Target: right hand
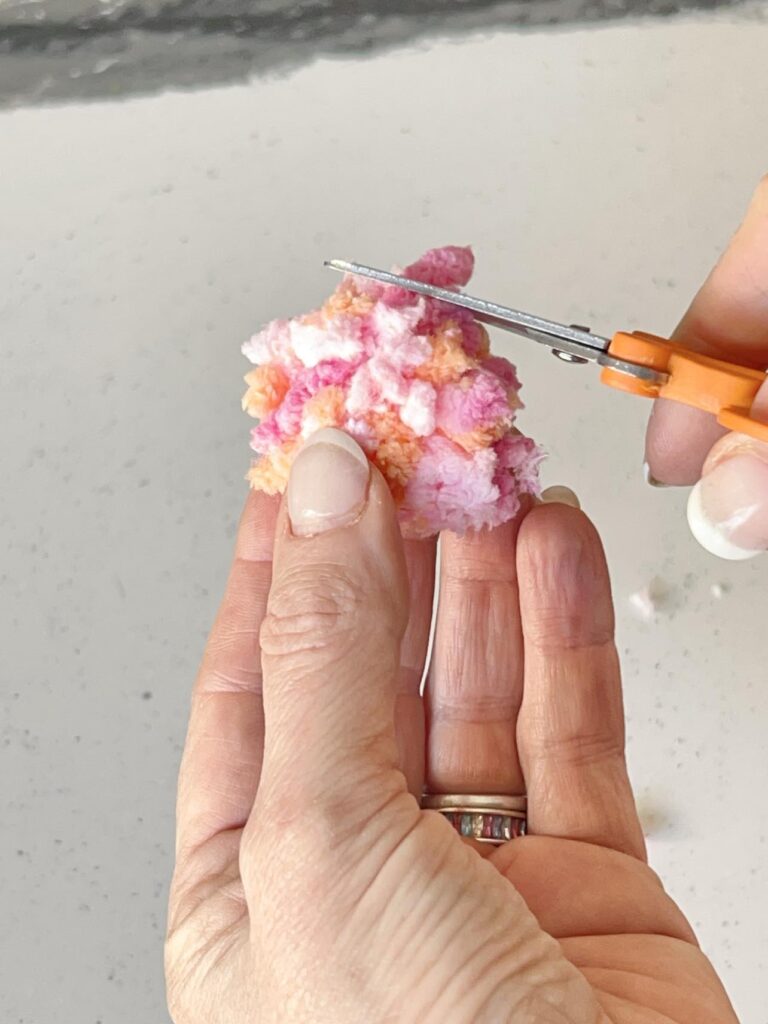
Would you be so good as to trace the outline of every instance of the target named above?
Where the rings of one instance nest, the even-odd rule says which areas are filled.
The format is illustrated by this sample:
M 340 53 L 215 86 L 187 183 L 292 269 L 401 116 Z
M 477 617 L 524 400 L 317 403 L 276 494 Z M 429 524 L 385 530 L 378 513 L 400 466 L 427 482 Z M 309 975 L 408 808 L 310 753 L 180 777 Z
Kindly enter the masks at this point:
M 726 432 L 710 414 L 661 398 L 655 403 L 648 427 L 646 442 L 646 464 L 649 481 L 662 485 L 695 485 L 688 504 L 688 520 L 694 536 L 709 552 L 727 559 L 746 559 L 768 550 L 768 445 L 739 434 Z M 768 367 L 768 175 L 758 186 L 746 216 L 724 254 L 700 290 L 672 337 L 674 341 L 700 353 L 764 370 Z M 768 383 L 763 385 L 752 407 L 752 414 L 768 422 Z

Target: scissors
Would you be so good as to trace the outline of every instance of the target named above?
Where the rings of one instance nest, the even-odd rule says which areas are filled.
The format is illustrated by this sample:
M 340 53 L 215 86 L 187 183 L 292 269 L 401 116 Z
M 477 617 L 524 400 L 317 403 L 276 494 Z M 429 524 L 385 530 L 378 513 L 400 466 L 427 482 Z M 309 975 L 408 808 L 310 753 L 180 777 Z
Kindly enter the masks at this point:
M 594 334 L 586 327 L 560 324 L 492 302 L 349 261 L 331 260 L 324 263 L 331 269 L 393 285 L 471 311 L 477 321 L 504 329 L 547 346 L 562 361 L 578 364 L 593 362 L 601 367 L 601 382 L 618 390 L 650 398 L 661 397 L 677 401 L 712 414 L 723 427 L 768 442 L 768 422 L 753 418 L 750 411 L 755 396 L 768 375 L 763 371 L 708 357 L 688 350 L 666 339 L 642 331 L 618 332 L 609 339 Z

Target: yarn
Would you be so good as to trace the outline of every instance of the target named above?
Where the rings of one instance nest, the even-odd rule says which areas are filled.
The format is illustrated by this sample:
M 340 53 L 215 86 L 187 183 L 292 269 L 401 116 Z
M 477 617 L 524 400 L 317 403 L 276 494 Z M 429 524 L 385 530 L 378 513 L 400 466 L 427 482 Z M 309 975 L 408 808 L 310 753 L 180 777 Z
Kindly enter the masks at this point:
M 291 319 L 272 321 L 243 346 L 243 353 L 256 367 L 245 378 L 247 386 L 242 408 L 260 421 L 251 434 L 251 446 L 257 454 L 247 477 L 252 487 L 272 494 L 284 492 L 292 461 L 306 439 L 322 427 L 339 427 L 354 438 L 386 478 L 395 500 L 404 537 L 426 537 L 446 529 L 456 532 L 495 526 L 516 516 L 523 494 L 538 494 L 538 465 L 542 456 L 534 442 L 513 429 L 521 387 L 514 367 L 506 359 L 490 354 L 488 333 L 470 312 L 398 287 L 347 274 L 320 309 Z M 456 291 L 468 283 L 475 263 L 471 248 L 450 246 L 427 251 L 417 262 L 396 273 Z

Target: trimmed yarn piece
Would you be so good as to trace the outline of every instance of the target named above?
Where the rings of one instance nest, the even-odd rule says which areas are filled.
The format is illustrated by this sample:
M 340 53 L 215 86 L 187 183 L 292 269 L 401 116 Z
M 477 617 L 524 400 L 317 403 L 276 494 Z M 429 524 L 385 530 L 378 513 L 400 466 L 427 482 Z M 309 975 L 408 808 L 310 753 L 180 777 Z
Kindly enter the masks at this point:
M 247 478 L 253 488 L 272 494 L 284 492 L 292 461 L 306 439 L 322 427 L 336 427 L 354 437 L 387 480 L 396 503 L 404 537 L 427 537 L 446 529 L 457 532 L 496 526 L 516 516 L 523 495 L 539 493 L 538 466 L 542 456 L 536 444 L 513 429 L 518 409 L 520 384 L 514 366 L 504 358 L 490 355 L 488 334 L 469 312 L 395 286 L 347 275 L 319 310 L 286 320 L 273 320 L 243 346 L 243 353 L 256 367 L 247 375 L 243 409 L 260 421 L 251 434 L 251 446 L 257 454 Z M 456 291 L 468 283 L 475 263 L 470 247 L 450 246 L 431 250 L 411 265 L 395 273 Z

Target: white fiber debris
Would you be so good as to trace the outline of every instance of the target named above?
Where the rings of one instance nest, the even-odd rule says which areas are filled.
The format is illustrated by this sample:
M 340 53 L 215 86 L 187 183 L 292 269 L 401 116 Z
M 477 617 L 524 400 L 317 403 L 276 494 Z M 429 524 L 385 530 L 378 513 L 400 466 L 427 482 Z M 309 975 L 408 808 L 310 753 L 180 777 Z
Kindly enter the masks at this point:
M 656 577 L 647 584 L 629 595 L 628 603 L 637 616 L 644 621 L 651 621 L 663 607 L 669 595 L 668 589 L 664 581 Z

